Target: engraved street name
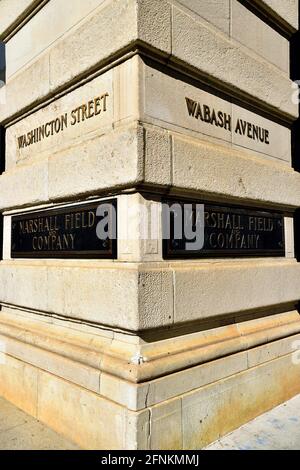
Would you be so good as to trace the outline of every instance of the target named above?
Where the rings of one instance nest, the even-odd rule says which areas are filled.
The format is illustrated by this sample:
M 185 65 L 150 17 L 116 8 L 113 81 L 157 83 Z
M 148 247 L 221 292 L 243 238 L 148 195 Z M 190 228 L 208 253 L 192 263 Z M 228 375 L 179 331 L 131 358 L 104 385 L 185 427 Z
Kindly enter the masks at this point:
M 81 105 L 73 109 L 70 114 L 66 113 L 22 135 L 17 138 L 19 149 L 24 148 L 37 143 L 44 139 L 64 131 L 69 126 L 73 126 L 106 112 L 107 110 L 107 104 L 109 93 L 104 93 Z
M 116 200 L 111 200 L 91 204 L 79 205 L 57 209 L 28 213 L 12 217 L 11 250 L 11 254 L 12 258 L 116 258 L 116 241 L 115 237 L 108 237 L 104 240 L 97 237 L 97 225 L 102 221 L 107 221 L 107 225 L 113 220 L 115 220 L 116 206 Z
M 164 258 L 189 257 L 223 257 L 246 256 L 285 256 L 284 221 L 283 215 L 274 212 L 208 204 L 186 202 L 169 200 L 167 203 L 170 215 L 167 224 L 164 220 L 164 229 L 168 236 L 164 235 Z M 199 231 L 198 217 L 202 217 L 202 231 L 204 228 L 204 242 L 201 249 L 193 250 L 191 240 L 187 240 L 183 230 L 190 222 L 184 219 L 187 205 L 191 206 L 190 216 L 195 229 L 189 233 L 196 233 L 196 226 Z M 183 237 L 178 237 L 178 224 L 182 226 Z M 187 246 L 192 247 L 187 250 Z
M 189 116 L 196 119 L 214 126 L 219 127 L 239 135 L 244 136 L 252 140 L 268 145 L 270 144 L 269 135 L 270 135 L 269 130 L 263 128 L 250 122 L 239 119 L 233 124 L 231 115 L 220 110 L 216 110 L 205 104 L 198 102 L 186 97 L 187 108 Z

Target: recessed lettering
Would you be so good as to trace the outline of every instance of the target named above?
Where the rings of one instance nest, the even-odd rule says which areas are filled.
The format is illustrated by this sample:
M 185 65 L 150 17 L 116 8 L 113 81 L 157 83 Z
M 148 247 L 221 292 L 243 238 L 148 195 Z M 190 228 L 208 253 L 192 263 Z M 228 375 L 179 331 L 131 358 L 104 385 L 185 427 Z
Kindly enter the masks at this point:
M 163 245 L 165 258 L 206 257 L 280 256 L 285 256 L 284 221 L 283 215 L 274 212 L 217 205 L 197 202 L 169 200 L 165 202 L 171 209 L 175 203 L 178 209 L 176 213 L 171 212 L 167 222 L 162 223 L 165 231 Z M 197 220 L 200 206 L 204 213 L 202 229 L 204 230 L 204 242 L 202 248 L 198 250 L 193 251 L 193 240 L 187 240 L 185 229 L 189 222 L 185 218 L 185 208 L 187 204 L 192 206 L 192 219 Z M 179 218 L 182 229 L 178 231 L 178 220 Z M 194 227 L 198 226 L 194 222 Z M 187 250 L 187 246 L 192 248 Z
M 110 200 L 91 204 L 79 205 L 53 210 L 49 210 L 34 212 L 12 217 L 11 254 L 12 258 L 116 258 L 116 237 L 109 237 L 100 239 L 97 234 L 97 226 L 99 222 L 103 221 L 103 216 L 98 216 L 100 207 L 105 208 L 105 214 L 109 219 L 108 223 L 115 224 L 116 218 L 116 200 Z
M 107 111 L 109 93 L 105 93 L 75 108 L 69 113 L 65 113 L 46 123 L 44 123 L 40 126 L 18 137 L 17 140 L 19 149 L 23 149 L 64 131 L 70 126 L 75 126 L 98 115 Z
M 266 129 L 247 121 L 238 118 L 233 128 L 232 127 L 232 119 L 231 115 L 221 110 L 216 110 L 205 104 L 198 102 L 186 97 L 186 102 L 188 114 L 191 117 L 216 127 L 222 128 L 230 132 L 234 131 L 235 134 L 246 137 L 259 143 L 270 145 L 269 135 L 270 136 L 269 130 Z

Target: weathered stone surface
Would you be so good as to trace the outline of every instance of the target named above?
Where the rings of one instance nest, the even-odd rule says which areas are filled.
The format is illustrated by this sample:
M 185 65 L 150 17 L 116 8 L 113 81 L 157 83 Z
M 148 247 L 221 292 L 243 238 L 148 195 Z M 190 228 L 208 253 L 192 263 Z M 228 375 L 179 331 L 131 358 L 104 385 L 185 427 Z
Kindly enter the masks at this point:
M 32 9 L 42 1 L 40 0 L 1 0 L 1 6 L 0 29 L 0 39 L 8 28 L 12 27 L 14 23 L 18 22 L 22 17 L 26 16 L 26 12 L 28 9 Z
M 23 410 L 32 416 L 37 417 L 37 396 L 38 370 L 31 366 L 21 361 L 16 360 L 6 355 L 5 363 L 0 365 L 0 395 L 9 401 L 13 403 L 19 408 Z
M 96 132 L 86 141 L 78 143 L 64 151 L 57 152 L 52 154 L 50 148 L 40 160 L 34 157 L 30 160 L 25 160 L 16 166 L 11 168 L 1 176 L 0 183 L 1 193 L 0 208 L 17 207 L 38 203 L 46 203 L 50 200 L 73 197 L 81 193 L 93 195 L 104 189 L 110 187 L 134 186 L 143 180 L 143 129 L 134 124 L 124 128 L 118 128 L 110 133 L 104 135 L 102 129 Z M 15 187 L 22 187 L 22 191 L 16 191 Z
M 299 173 L 292 170 L 287 166 L 283 166 L 281 162 L 272 163 L 239 151 L 223 146 L 219 146 L 174 135 L 173 144 L 173 183 L 175 187 L 204 192 L 216 195 L 217 194 L 232 197 L 242 198 L 248 201 L 267 201 L 288 206 L 298 207 L 300 198 Z M 279 191 L 278 188 L 284 188 L 284 191 Z
M 134 330 L 152 328 L 173 323 L 172 288 L 172 273 L 161 269 L 138 271 L 137 267 L 103 262 L 94 262 L 92 268 L 91 264 L 82 263 L 76 266 L 73 262 L 67 266 L 63 260 L 60 264 L 43 262 L 25 263 L 6 262 L 1 265 L 1 298 L 3 302 L 21 306 L 83 319 L 94 322 Z
M 159 71 L 145 65 L 144 75 L 145 113 L 144 120 L 149 120 L 164 127 L 180 129 L 180 132 L 193 131 L 203 138 L 207 135 L 216 139 L 230 143 L 289 162 L 291 158 L 291 141 L 289 129 L 249 111 L 217 96 L 202 90 L 179 79 L 173 78 L 165 73 L 167 71 Z M 259 137 L 254 136 L 253 131 L 254 126 L 259 134 Z M 242 129 L 247 123 L 251 123 L 251 128 Z M 207 107 L 209 107 L 208 115 L 205 114 Z M 221 112 L 223 117 L 218 117 Z M 267 132 L 267 137 L 263 135 Z
M 255 348 L 245 343 L 245 351 L 235 354 L 223 351 L 223 357 L 196 367 L 191 367 L 139 385 L 102 373 L 98 379 L 99 390 L 94 389 L 90 381 L 84 378 L 84 366 L 80 375 L 71 374 L 67 359 L 45 351 L 54 345 L 53 341 L 65 341 L 65 355 L 70 353 L 70 339 L 80 341 L 87 339 L 68 328 L 56 329 L 56 337 L 50 324 L 43 326 L 35 320 L 22 336 L 16 329 L 17 341 L 12 340 L 13 329 L 9 334 L 10 338 L 5 338 L 3 327 L 12 315 L 8 313 L 10 309 L 6 309 L 0 323 L 2 341 L 7 341 L 7 354 L 5 364 L 0 366 L 1 381 L 0 390 L 3 395 L 21 408 L 25 409 L 58 432 L 85 448 L 126 449 L 174 449 L 202 447 L 215 439 L 215 432 L 221 435 L 299 392 L 299 366 L 292 359 L 291 353 L 297 341 L 299 349 L 299 334 L 274 342 L 272 337 L 268 338 L 269 343 Z M 293 323 L 298 316 L 290 313 L 219 328 L 219 338 L 214 331 L 216 344 L 233 328 L 238 331 L 241 339 L 260 335 L 262 342 L 263 323 L 266 330 L 272 321 L 275 328 Z M 41 350 L 38 346 L 39 336 L 36 336 L 35 354 L 31 354 L 30 333 L 32 326 L 40 333 L 50 334 Z M 214 414 L 216 402 L 226 409 L 233 400 L 238 411 L 228 418 L 226 414 Z M 36 394 L 30 394 L 24 402 L 24 394 L 28 389 L 26 374 L 35 379 L 34 385 Z M 165 353 L 168 361 L 173 361 L 174 351 L 165 344 Z M 185 335 L 171 339 L 173 349 L 185 340 Z M 107 341 L 103 353 L 116 354 L 117 349 L 110 348 L 113 343 Z M 119 354 L 122 354 L 122 343 L 125 339 L 125 335 L 116 334 L 115 342 L 120 344 Z M 36 367 L 25 365 L 13 357 L 23 354 L 24 359 Z M 159 342 L 154 342 L 152 346 L 162 359 Z M 96 336 L 86 344 L 90 349 L 96 346 Z M 209 342 L 209 332 L 196 333 L 201 336 Z M 79 387 L 75 382 L 80 376 L 84 379 Z M 138 366 L 147 367 L 147 357 Z M 22 395 L 15 383 L 22 384 Z M 16 371 L 12 383 L 11 368 Z M 110 423 L 108 428 L 103 426 L 108 418 Z M 76 422 L 79 426 L 70 426 L 70 422 Z M 115 368 L 114 375 L 122 371 Z M 103 359 L 99 364 L 101 369 L 104 364 Z M 163 432 L 170 427 L 172 432 Z M 190 345 L 192 355 L 193 347 L 192 341 Z M 23 326 L 19 322 L 20 332 Z M 75 365 L 80 368 L 80 361 Z
M 0 121 L 6 125 L 6 170 L 0 177 L 0 208 L 4 216 L 4 258 L 0 263 L 0 363 L 0 393 L 82 447 L 94 449 L 196 449 L 300 391 L 299 366 L 293 359 L 292 352 L 299 348 L 300 324 L 297 308 L 300 296 L 300 266 L 294 258 L 293 211 L 300 206 L 300 175 L 291 168 L 291 146 L 289 126 L 299 113 L 291 98 L 293 92 L 288 75 L 288 42 L 237 1 L 148 0 L 75 0 L 72 7 L 61 0 L 51 0 L 7 41 L 8 79 L 1 92 Z M 283 211 L 286 231 L 286 257 L 258 259 L 218 259 L 163 261 L 162 243 L 161 198 L 165 195 Z M 111 198 L 118 199 L 118 256 L 117 260 L 11 259 L 11 217 L 25 211 L 40 210 Z M 17 148 L 17 138 L 60 116 L 64 117 L 65 128 L 34 144 Z M 187 106 L 186 97 L 217 112 L 211 120 L 195 118 Z M 260 4 L 286 32 L 291 31 L 273 0 Z M 150 239 L 143 230 L 143 210 L 156 209 L 148 227 L 155 220 L 156 234 Z M 106 92 L 106 102 L 97 116 L 86 116 L 89 111 Z M 67 125 L 77 109 L 83 121 L 75 126 Z M 264 143 L 255 138 L 253 124 L 264 131 Z M 235 123 L 241 119 L 245 127 L 240 136 Z M 221 122 L 225 114 L 231 118 L 231 127 Z M 294 1 L 286 18 L 294 13 Z
M 175 308 L 174 319 L 176 323 L 196 319 L 227 314 L 239 311 L 264 307 L 280 303 L 297 301 L 300 290 L 300 280 L 297 280 L 299 265 L 292 261 L 279 260 L 271 261 L 256 261 L 241 263 L 203 263 L 197 266 L 189 265 L 190 270 L 183 270 L 174 268 L 175 282 Z M 189 308 L 187 312 L 186 306 L 188 302 Z
M 49 428 L 45 426 L 29 415 L 20 410 L 5 400 L 0 398 L 0 415 L 1 419 L 0 434 L 0 449 L 12 451 L 13 450 L 65 450 L 79 450 L 76 446 L 64 439 Z
M 166 0 L 162 1 L 138 0 L 137 5 L 134 0 L 117 0 L 101 4 L 88 16 L 40 54 L 18 74 L 11 77 L 7 84 L 7 105 L 0 108 L 0 121 L 7 120 L 13 115 L 21 112 L 36 101 L 41 101 L 61 88 L 65 87 L 78 78 L 100 68 L 113 56 L 130 47 L 137 41 L 158 52 L 175 60 L 179 59 L 198 71 L 201 77 L 208 75 L 217 86 L 225 86 L 231 94 L 233 89 L 243 98 L 245 94 L 268 106 L 292 119 L 297 117 L 297 106 L 291 102 L 291 85 L 288 79 L 253 52 L 248 51 L 237 42 L 209 27 L 208 23 L 188 10 L 173 6 L 173 18 L 172 23 L 170 5 Z M 115 36 L 115 42 L 109 39 Z M 22 94 L 17 92 L 22 88 Z M 118 28 L 115 32 L 111 28 Z M 272 81 L 268 80 L 272 74 Z M 202 47 L 197 47 L 200 42 Z M 38 80 L 41 75 L 43 80 Z
M 151 422 L 150 449 L 165 450 L 173 450 L 182 448 L 182 417 L 181 402 L 179 401 L 173 401 L 165 402 L 164 407 L 153 407 L 151 410 Z
M 14 167 L 16 163 L 36 157 L 40 159 L 45 155 L 53 154 L 67 149 L 92 137 L 97 132 L 103 134 L 111 131 L 114 120 L 114 110 L 113 75 L 110 71 L 86 85 L 77 89 L 52 103 L 14 125 L 8 128 L 6 136 L 7 148 L 7 168 Z M 27 134 L 36 131 L 35 140 L 31 145 Z
M 139 129 L 135 126 L 131 126 L 131 128 L 119 129 L 110 134 L 105 134 L 88 141 L 83 145 L 79 145 L 49 157 L 48 164 L 48 189 L 50 199 L 63 198 L 85 193 L 96 194 L 103 189 L 107 190 L 109 186 L 113 188 L 125 186 L 133 186 L 143 179 L 143 171 L 141 166 L 140 151 L 139 147 L 142 142 L 139 137 Z
M 148 406 L 154 405 L 235 374 L 247 369 L 249 365 L 256 366 L 299 349 L 300 322 L 298 313 L 294 311 L 271 315 L 265 318 L 247 320 L 247 315 L 236 316 L 235 324 L 187 334 L 181 329 L 181 335 L 164 339 L 160 338 L 159 334 L 151 333 L 143 340 L 131 334 L 106 331 L 101 325 L 96 329 L 91 326 L 87 332 L 84 324 L 78 323 L 76 331 L 73 322 L 49 316 L 36 316 L 23 309 L 16 310 L 4 306 L 1 317 L 0 330 L 2 349 L 9 355 L 46 371 L 109 399 L 134 411 L 141 410 Z
M 156 127 L 146 127 L 146 134 L 143 127 L 134 125 L 120 127 L 104 136 L 101 129 L 88 136 L 87 140 L 82 140 L 63 151 L 51 153 L 50 147 L 41 158 L 26 159 L 18 164 L 16 168 L 12 167 L 1 176 L 0 183 L 1 192 L 0 207 L 4 209 L 38 203 L 47 202 L 49 197 L 53 200 L 60 198 L 69 198 L 79 193 L 94 194 L 103 189 L 133 186 L 143 182 L 186 189 L 206 193 L 245 199 L 249 201 L 261 201 L 291 207 L 298 207 L 300 198 L 299 174 L 278 159 L 273 162 L 266 160 L 263 154 L 253 155 L 240 147 L 238 151 L 232 148 L 213 144 L 212 142 L 181 136 L 173 132 L 168 133 Z M 280 147 L 284 150 L 286 140 L 281 140 Z M 22 192 L 15 191 L 16 185 L 22 186 Z M 240 143 L 244 143 L 246 137 L 240 137 Z M 278 191 L 278 187 L 284 187 L 286 191 Z M 144 134 L 146 149 L 144 153 Z
M 83 2 L 80 0 L 72 0 L 72 2 L 65 2 L 62 0 L 51 0 L 33 17 L 31 21 L 23 26 L 7 43 L 7 57 L 9 57 L 7 64 L 7 79 L 15 73 L 20 71 L 20 69 L 33 60 L 45 50 L 51 46 L 59 39 L 84 18 L 90 14 L 93 10 L 103 3 L 104 0 L 88 0 Z M 58 13 L 63 11 L 63 15 Z M 1 9 L 3 8 L 1 1 Z
M 39 396 L 38 419 L 46 423 L 53 429 L 65 436 L 69 436 L 72 441 L 88 449 L 121 449 L 125 447 L 125 440 L 126 422 L 127 414 L 125 409 L 111 402 L 64 381 L 60 380 L 49 374 L 41 374 L 39 378 Z
M 254 4 L 260 7 L 267 8 L 270 14 L 274 14 L 280 17 L 291 26 L 296 30 L 298 27 L 298 4 L 297 0 L 252 0 Z
M 208 74 L 225 85 L 239 89 L 270 105 L 291 116 L 297 117 L 297 107 L 291 100 L 291 82 L 278 71 L 261 60 L 254 54 L 250 54 L 233 42 L 224 37 L 218 35 L 201 22 L 197 21 L 186 13 L 174 7 L 173 12 L 173 39 L 172 44 L 173 56 L 200 70 L 203 74 Z M 272 81 L 269 80 L 272 75 Z
M 229 35 L 230 33 L 230 0 L 218 0 L 214 1 L 208 0 L 178 0 L 178 2 L 190 10 L 194 12 L 223 31 Z
M 233 0 L 231 13 L 232 17 L 232 24 L 231 35 L 233 38 L 260 55 L 265 59 L 279 68 L 288 74 L 289 74 L 289 41 L 282 36 L 236 0 Z
M 32 261 L 2 261 L 0 273 L 0 293 L 3 302 L 29 308 L 38 309 L 71 317 L 132 330 L 140 330 L 224 315 L 256 308 L 269 307 L 278 303 L 297 302 L 300 290 L 299 265 L 291 260 L 275 260 L 268 260 L 235 262 L 221 261 L 217 262 L 175 263 L 167 268 L 162 266 L 153 268 L 121 265 L 117 263 L 101 262 L 80 263 Z M 233 285 L 238 285 L 238 289 L 232 290 Z M 175 308 L 173 319 L 173 299 Z
M 169 132 L 156 129 L 146 128 L 145 131 L 145 156 L 144 154 L 145 162 L 145 171 L 144 178 L 147 183 L 153 183 L 157 185 L 170 185 L 171 177 L 171 164 L 172 160 L 171 151 L 171 137 Z
M 292 364 L 291 355 L 281 358 L 249 371 L 246 378 L 244 374 L 239 374 L 227 380 L 205 388 L 197 392 L 186 395 L 182 398 L 183 414 L 183 448 L 190 449 L 201 448 L 271 408 L 287 400 L 299 392 L 300 388 L 299 375 L 299 365 Z

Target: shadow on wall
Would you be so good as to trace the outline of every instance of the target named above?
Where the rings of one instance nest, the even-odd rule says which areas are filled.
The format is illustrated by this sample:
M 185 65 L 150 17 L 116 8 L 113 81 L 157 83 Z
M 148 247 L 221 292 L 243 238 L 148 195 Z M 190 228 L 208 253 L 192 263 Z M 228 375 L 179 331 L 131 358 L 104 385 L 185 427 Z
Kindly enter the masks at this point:
M 4 43 L 0 41 L 0 88 L 5 84 L 6 76 L 6 64 L 5 49 L 5 45 Z M 0 175 L 4 170 L 5 172 L 5 130 L 3 126 L 0 126 Z M 0 104 L 1 106 L 1 101 Z
M 292 80 L 296 81 L 300 84 L 300 58 L 299 60 L 300 52 L 300 31 L 299 31 L 293 35 L 290 42 L 290 75 Z M 295 170 L 300 171 L 300 118 L 294 124 L 292 130 L 292 163 Z M 300 0 L 299 1 L 299 25 L 300 23 Z M 299 112 L 300 110 L 300 103 L 299 105 Z
M 290 69 L 291 79 L 298 82 L 300 86 L 300 30 L 291 38 L 290 49 Z M 292 163 L 293 167 L 296 171 L 300 172 L 300 118 L 294 124 L 292 128 Z M 300 261 L 300 209 L 298 209 L 295 214 L 294 222 L 295 244 L 295 254 L 299 263 Z M 300 24 L 300 0 L 298 1 L 299 13 L 299 26 Z M 299 114 L 300 112 L 300 102 L 299 104 Z
M 298 262 L 300 262 L 300 209 L 298 209 L 295 214 L 294 225 L 295 243 L 295 255 Z
M 0 87 L 5 83 L 6 75 L 6 64 L 5 49 L 5 45 L 1 40 L 0 42 Z
M 5 84 L 6 76 L 6 65 L 5 48 L 5 44 L 0 41 L 0 88 Z M 5 128 L 2 126 L 0 126 L 0 175 L 5 169 Z M 0 260 L 2 260 L 3 255 L 2 251 L 3 243 L 3 216 L 4 215 L 0 214 Z

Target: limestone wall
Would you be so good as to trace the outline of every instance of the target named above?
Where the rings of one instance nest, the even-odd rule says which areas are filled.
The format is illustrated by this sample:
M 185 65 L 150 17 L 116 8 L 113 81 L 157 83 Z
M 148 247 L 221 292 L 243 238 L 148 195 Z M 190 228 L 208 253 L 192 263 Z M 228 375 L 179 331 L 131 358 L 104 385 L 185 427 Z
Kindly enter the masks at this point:
M 240 0 L 72 0 L 26 1 L 0 0 L 0 39 L 6 43 L 6 84 L 0 91 L 0 123 L 6 130 L 5 172 L 0 176 L 0 210 L 4 217 L 3 259 L 0 263 L 0 337 L 7 349 L 7 362 L 0 370 L 0 393 L 85 448 L 198 448 L 300 391 L 299 366 L 291 361 L 299 333 L 300 266 L 295 257 L 293 217 L 300 204 L 300 175 L 293 167 L 291 127 L 298 117 L 298 106 L 290 74 L 290 39 L 298 28 L 297 0 Z M 165 260 L 163 256 L 161 210 L 162 199 L 169 197 L 278 212 L 285 218 L 285 256 Z M 110 197 L 118 199 L 118 253 L 115 260 L 83 259 L 13 259 L 11 232 L 15 214 L 104 200 Z M 143 208 L 155 208 L 156 237 L 144 240 L 139 224 Z M 79 433 L 72 426 L 76 413 Z M 129 223 L 132 239 L 125 239 Z

